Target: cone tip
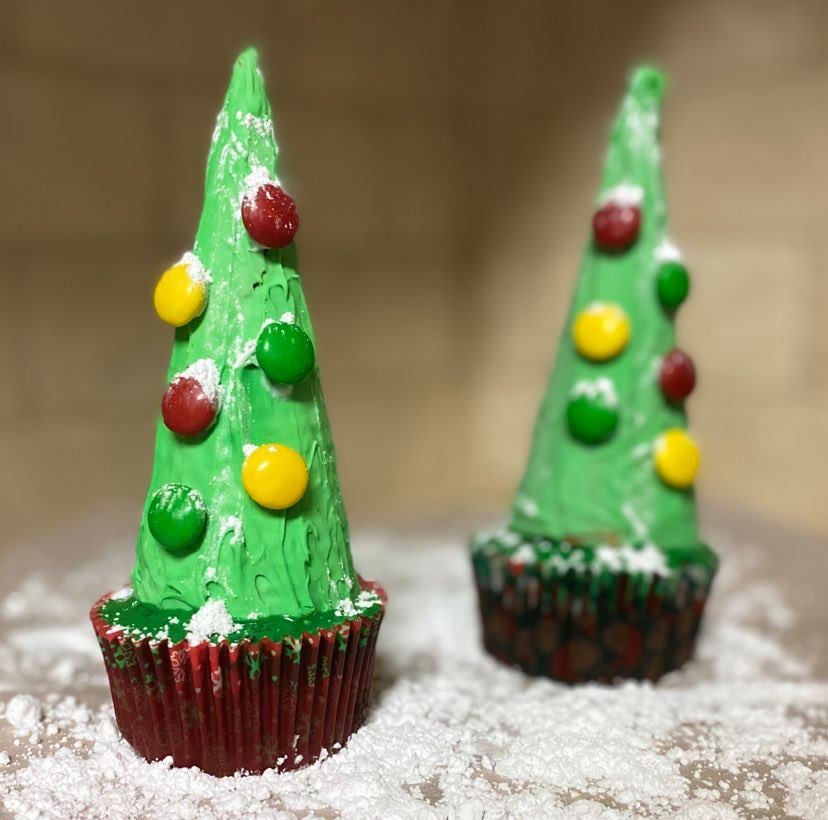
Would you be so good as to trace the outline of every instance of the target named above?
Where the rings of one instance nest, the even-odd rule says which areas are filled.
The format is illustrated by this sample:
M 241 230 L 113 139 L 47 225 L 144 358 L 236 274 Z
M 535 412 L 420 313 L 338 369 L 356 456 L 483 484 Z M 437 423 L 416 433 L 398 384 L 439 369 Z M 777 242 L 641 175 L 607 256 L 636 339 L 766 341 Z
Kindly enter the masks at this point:
M 631 94 L 642 97 L 651 99 L 656 101 L 660 101 L 663 95 L 666 83 L 665 75 L 658 69 L 649 65 L 642 65 L 635 68 L 632 72 L 630 78 L 629 89 Z
M 257 50 L 252 46 L 243 50 L 238 57 L 236 61 L 235 68 L 240 69 L 255 70 L 259 68 L 259 62 Z

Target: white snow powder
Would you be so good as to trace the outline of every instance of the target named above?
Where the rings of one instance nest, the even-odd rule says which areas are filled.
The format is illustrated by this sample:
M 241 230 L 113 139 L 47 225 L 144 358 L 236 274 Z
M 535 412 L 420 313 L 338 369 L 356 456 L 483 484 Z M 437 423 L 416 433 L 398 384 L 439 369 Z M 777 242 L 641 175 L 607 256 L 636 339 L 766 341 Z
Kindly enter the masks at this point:
M 279 775 L 215 778 L 193 769 L 173 769 L 170 759 L 149 764 L 135 755 L 115 730 L 111 704 L 95 708 L 106 683 L 80 689 L 80 699 L 47 695 L 42 698 L 43 720 L 29 731 L 42 737 L 34 750 L 21 735 L 12 766 L 0 766 L 0 810 L 19 817 L 204 817 L 479 818 L 592 817 L 612 820 L 671 817 L 698 820 L 760 816 L 824 818 L 828 811 L 828 684 L 808 678 L 808 668 L 789 648 L 797 616 L 779 588 L 756 567 L 758 547 L 734 545 L 714 533 L 710 540 L 725 552 L 695 660 L 657 685 L 643 683 L 570 687 L 528 678 L 493 661 L 480 649 L 474 591 L 468 580 L 468 556 L 461 539 L 441 540 L 418 534 L 407 539 L 379 534 L 354 538 L 361 565 L 383 581 L 392 603 L 381 631 L 375 705 L 366 726 L 338 753 L 308 769 Z M 6 637 L 0 629 L 0 687 L 15 685 L 7 666 Z M 46 643 L 37 657 L 38 668 L 52 664 L 64 650 Z M 84 626 L 77 609 L 55 611 L 54 621 Z M 93 599 L 99 582 L 99 566 L 91 564 L 86 598 Z
M 239 628 L 230 615 L 223 600 L 218 599 L 207 601 L 192 617 L 186 625 L 188 642 L 192 645 L 200 643 L 211 638 L 222 640 L 228 635 Z
M 606 407 L 611 408 L 616 408 L 620 402 L 613 381 L 605 376 L 593 379 L 583 379 L 576 382 L 571 391 L 571 397 L 576 398 L 582 396 L 592 399 L 601 399 Z
M 224 540 L 225 537 L 229 535 L 228 543 L 242 543 L 244 540 L 244 532 L 242 520 L 240 516 L 226 516 L 220 520 L 217 537 L 220 542 Z M 250 453 L 245 451 L 245 457 Z
M 5 720 L 20 734 L 29 732 L 36 728 L 42 719 L 42 708 L 40 702 L 30 695 L 20 694 L 13 697 L 6 706 L 5 713 Z
M 198 283 L 208 284 L 212 282 L 210 274 L 196 255 L 191 252 L 186 252 L 182 257 L 178 264 L 185 265 L 187 269 L 187 274 L 191 281 Z
M 110 599 L 116 601 L 125 600 L 132 596 L 133 590 L 130 585 L 127 585 L 114 592 L 110 595 Z
M 679 249 L 668 239 L 664 239 L 655 249 L 654 255 L 657 261 L 665 262 L 668 261 L 682 261 L 682 255 Z
M 671 576 L 671 571 L 666 562 L 664 553 L 651 543 L 637 549 L 627 546 L 612 546 L 602 545 L 596 548 L 595 555 L 595 565 L 598 567 L 620 572 L 652 574 L 659 576 Z
M 196 380 L 200 385 L 203 392 L 211 402 L 218 403 L 220 396 L 220 374 L 216 362 L 210 358 L 203 358 L 195 361 L 174 377 L 173 381 L 184 378 L 190 378 Z
M 264 166 L 256 165 L 251 167 L 251 171 L 244 180 L 243 188 L 244 190 L 244 195 L 249 196 L 254 195 L 258 188 L 264 185 L 271 184 L 279 186 L 279 181 L 274 177 L 270 173 Z
M 355 617 L 382 601 L 379 597 L 373 590 L 362 590 L 356 599 L 347 598 L 340 600 L 335 611 L 336 616 L 341 617 Z
M 622 206 L 629 205 L 640 205 L 644 197 L 643 189 L 639 186 L 627 183 L 624 183 L 607 190 L 600 195 L 598 202 L 599 205 L 604 205 L 611 202 Z
M 524 496 L 517 496 L 516 505 L 521 512 L 528 517 L 532 518 L 538 515 L 539 511 L 538 505 L 535 501 Z

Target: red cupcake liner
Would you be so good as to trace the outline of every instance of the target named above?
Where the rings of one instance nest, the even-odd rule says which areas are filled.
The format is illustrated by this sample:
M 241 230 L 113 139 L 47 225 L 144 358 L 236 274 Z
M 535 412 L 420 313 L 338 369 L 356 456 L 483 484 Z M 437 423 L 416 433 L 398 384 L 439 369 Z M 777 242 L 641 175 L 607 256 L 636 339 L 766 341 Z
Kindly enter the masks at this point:
M 207 641 L 191 646 L 186 641 L 175 644 L 146 638 L 133 640 L 122 632 L 114 632 L 99 612 L 109 595 L 101 597 L 89 614 L 106 664 L 118 728 L 136 752 L 149 761 L 172 757 L 175 766 L 195 766 L 215 776 L 227 776 L 237 772 L 260 773 L 269 767 L 284 771 L 311 764 L 327 753 L 335 753 L 364 722 L 369 708 L 377 637 L 387 597 L 379 586 L 362 580 L 363 589 L 376 592 L 383 602 L 380 611 L 372 617 L 354 617 L 327 629 L 293 639 L 211 643 Z
M 474 564 L 484 647 L 494 658 L 534 676 L 544 676 L 570 684 L 593 681 L 608 682 L 619 678 L 655 680 L 683 665 L 692 656 L 713 577 L 702 579 L 694 572 L 683 574 L 668 587 L 655 576 L 649 586 L 641 589 L 641 579 L 621 572 L 598 591 L 590 591 L 589 583 L 571 573 L 547 579 L 521 576 L 520 568 L 501 576 L 496 588 L 489 583 L 492 576 L 480 562 L 487 558 L 477 555 Z

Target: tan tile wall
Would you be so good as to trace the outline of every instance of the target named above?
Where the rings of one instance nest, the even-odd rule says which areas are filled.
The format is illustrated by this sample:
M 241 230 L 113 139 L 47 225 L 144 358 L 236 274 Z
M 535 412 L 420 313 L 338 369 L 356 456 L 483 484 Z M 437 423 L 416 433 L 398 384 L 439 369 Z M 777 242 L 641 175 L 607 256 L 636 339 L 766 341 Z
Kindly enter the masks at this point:
M 672 227 L 694 270 L 695 295 L 680 317 L 681 342 L 697 359 L 703 384 L 690 409 L 706 456 L 702 492 L 828 534 L 826 459 L 828 455 L 828 243 L 824 223 L 828 207 L 828 6 L 813 2 L 516 2 L 427 0 L 416 4 L 375 0 L 354 4 L 277 0 L 243 5 L 192 2 L 124 4 L 6 0 L 0 7 L 0 361 L 4 378 L 0 395 L 0 494 L 5 540 L 108 502 L 141 505 L 151 458 L 152 422 L 164 380 L 169 337 L 153 317 L 149 299 L 154 278 L 191 242 L 199 210 L 206 145 L 234 54 L 250 42 L 260 47 L 276 115 L 285 175 L 300 204 L 302 270 L 314 317 L 348 505 L 359 519 L 500 508 L 506 503 L 525 459 L 532 421 L 554 351 L 585 236 L 608 126 L 628 67 L 642 57 L 660 62 L 672 77 L 664 133 Z

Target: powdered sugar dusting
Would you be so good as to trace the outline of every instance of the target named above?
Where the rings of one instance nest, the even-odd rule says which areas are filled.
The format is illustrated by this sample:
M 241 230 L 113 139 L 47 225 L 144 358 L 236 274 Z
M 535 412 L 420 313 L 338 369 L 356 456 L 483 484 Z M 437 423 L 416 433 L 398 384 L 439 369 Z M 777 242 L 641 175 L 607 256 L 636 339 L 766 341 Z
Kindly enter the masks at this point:
M 651 544 L 645 544 L 642 548 L 635 549 L 625 545 L 620 547 L 603 545 L 596 548 L 595 562 L 596 566 L 619 572 L 639 573 L 651 574 L 664 577 L 669 576 L 671 572 L 666 562 L 664 552 Z
M 212 282 L 212 277 L 198 257 L 193 252 L 186 252 L 178 263 L 186 266 L 188 276 L 193 282 L 198 283 L 208 284 Z
M 175 379 L 186 378 L 192 378 L 199 382 L 204 393 L 211 402 L 218 403 L 220 396 L 220 374 L 216 362 L 210 358 L 202 358 L 189 365 L 185 370 L 176 375 Z
M 251 171 L 244 180 L 243 187 L 243 195 L 252 197 L 261 186 L 270 184 L 280 186 L 279 182 L 264 166 L 258 165 L 254 165 L 251 169 Z M 255 208 L 255 198 L 251 205 Z
M 6 706 L 4 716 L 6 721 L 15 729 L 18 734 L 30 732 L 37 727 L 42 718 L 42 709 L 40 704 L 32 695 L 20 694 L 12 698 Z
M 223 600 L 210 600 L 205 603 L 192 617 L 186 625 L 188 642 L 192 645 L 197 644 L 209 639 L 218 640 L 223 640 L 226 636 L 239 629 L 238 625 L 232 619 Z
M 672 261 L 681 261 L 683 257 L 679 249 L 667 239 L 664 239 L 657 247 L 654 253 L 656 260 L 661 262 Z
M 110 594 L 110 599 L 116 601 L 125 600 L 132 596 L 133 590 L 130 585 L 127 585 Z
M 356 617 L 372 607 L 382 603 L 379 597 L 373 590 L 363 590 L 356 599 L 347 598 L 340 600 L 339 604 L 335 611 L 337 616 L 342 617 Z
M 607 190 L 603 192 L 599 198 L 599 205 L 607 204 L 611 202 L 618 205 L 625 206 L 636 206 L 642 204 L 644 197 L 644 192 L 641 187 L 633 184 L 624 183 Z
M 601 399 L 603 404 L 609 408 L 618 408 L 619 400 L 613 381 L 605 376 L 593 379 L 583 379 L 576 382 L 571 391 L 571 397 L 576 398 L 582 396 L 592 399 Z
M 354 538 L 358 563 L 368 576 L 381 578 L 390 598 L 377 660 L 376 703 L 366 726 L 336 755 L 303 771 L 217 779 L 191 769 L 173 769 L 168 761 L 145 763 L 117 736 L 99 657 L 88 659 L 102 679 L 73 696 L 33 693 L 43 713 L 30 738 L 22 734 L 19 746 L 8 746 L 9 764 L 0 766 L 0 799 L 7 811 L 21 817 L 213 817 L 474 818 L 539 817 L 668 818 L 825 817 L 828 804 L 828 684 L 809 678 L 808 665 L 789 648 L 799 631 L 796 612 L 757 562 L 757 545 L 734 545 L 721 536 L 709 539 L 723 552 L 723 568 L 715 586 L 696 660 L 659 684 L 569 687 L 527 678 L 492 661 L 480 650 L 475 602 L 463 537 L 392 537 L 381 533 Z M 0 635 L 0 690 L 8 684 L 7 639 L 20 622 L 5 620 Z M 50 667 L 63 655 L 60 642 L 40 641 L 39 666 Z M 100 567 L 90 564 L 88 600 L 98 592 Z M 51 617 L 65 628 L 76 628 L 62 608 Z M 14 607 L 28 611 L 29 592 Z

